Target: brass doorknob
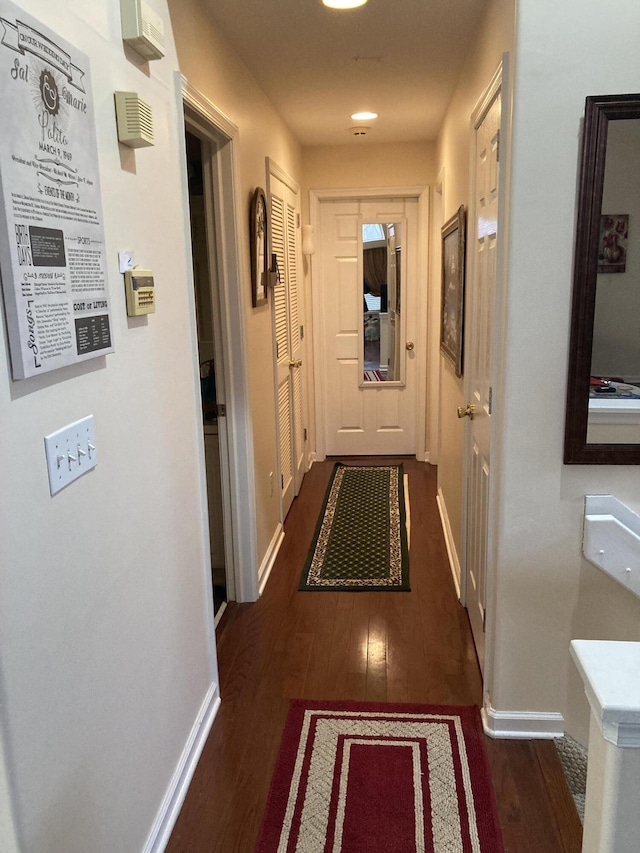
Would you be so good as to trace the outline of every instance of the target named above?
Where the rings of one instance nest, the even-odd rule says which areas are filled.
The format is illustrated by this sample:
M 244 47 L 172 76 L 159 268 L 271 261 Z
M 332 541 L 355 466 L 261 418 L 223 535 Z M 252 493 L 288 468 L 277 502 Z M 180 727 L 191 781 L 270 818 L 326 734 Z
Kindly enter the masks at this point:
M 475 406 L 471 405 L 472 404 L 467 404 L 466 408 L 460 407 L 457 408 L 457 417 L 460 418 L 469 417 L 470 420 L 472 420 L 475 412 Z
M 410 341 L 407 341 L 405 347 L 406 345 L 406 350 L 411 351 L 415 350 L 414 349 L 414 342 Z
M 301 366 L 302 364 L 302 360 L 300 359 L 296 359 L 298 360 L 290 360 L 289 363 L 289 367 L 292 368 L 297 368 Z

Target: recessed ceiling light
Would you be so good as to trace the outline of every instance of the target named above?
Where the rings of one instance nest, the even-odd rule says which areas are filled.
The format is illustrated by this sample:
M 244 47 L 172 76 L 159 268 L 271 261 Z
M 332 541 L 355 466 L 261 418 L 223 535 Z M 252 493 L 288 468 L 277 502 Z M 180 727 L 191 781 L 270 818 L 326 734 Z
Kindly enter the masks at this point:
M 323 4 L 329 8 L 338 9 L 350 9 L 362 6 L 368 1 L 366 0 L 322 0 Z
M 363 111 L 355 113 L 350 116 L 352 120 L 359 121 L 367 121 L 376 119 L 379 115 L 377 113 L 368 111 Z

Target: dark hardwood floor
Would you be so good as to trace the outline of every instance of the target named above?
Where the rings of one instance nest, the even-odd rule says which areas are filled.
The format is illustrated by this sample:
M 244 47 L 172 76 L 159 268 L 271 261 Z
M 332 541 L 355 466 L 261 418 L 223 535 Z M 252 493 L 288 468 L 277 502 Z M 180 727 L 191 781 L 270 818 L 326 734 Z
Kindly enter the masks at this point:
M 482 704 L 482 684 L 466 612 L 456 599 L 436 504 L 436 468 L 405 457 L 402 462 L 408 475 L 411 509 L 411 593 L 297 592 L 297 587 L 334 461 L 314 464 L 286 520 L 283 544 L 262 598 L 253 605 L 229 605 L 218 629 L 218 654 L 222 702 L 167 849 L 167 853 L 250 853 L 254 850 L 290 698 L 341 699 L 438 704 Z M 552 741 L 501 741 L 485 739 L 497 800 L 506 853 L 580 853 L 582 827 L 564 780 Z M 368 457 L 366 463 L 387 463 L 393 460 Z

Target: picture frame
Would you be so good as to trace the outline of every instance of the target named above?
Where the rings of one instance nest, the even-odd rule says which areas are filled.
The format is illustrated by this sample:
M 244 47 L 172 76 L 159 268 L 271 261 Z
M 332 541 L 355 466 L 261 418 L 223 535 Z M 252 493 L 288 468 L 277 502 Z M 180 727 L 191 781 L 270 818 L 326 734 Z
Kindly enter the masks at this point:
M 629 224 L 629 214 L 602 214 L 600 220 L 600 231 L 598 249 L 598 263 L 597 272 L 606 274 L 617 273 L 624 273 L 626 269 L 626 261 Z
M 250 208 L 250 237 L 251 271 L 252 307 L 255 308 L 266 304 L 268 299 L 269 253 L 267 204 L 265 192 L 261 187 L 257 187 L 252 196 Z
M 466 218 L 464 204 L 442 227 L 442 284 L 440 350 L 453 366 L 457 377 L 462 377 L 463 373 L 464 309 L 465 281 L 465 264 Z

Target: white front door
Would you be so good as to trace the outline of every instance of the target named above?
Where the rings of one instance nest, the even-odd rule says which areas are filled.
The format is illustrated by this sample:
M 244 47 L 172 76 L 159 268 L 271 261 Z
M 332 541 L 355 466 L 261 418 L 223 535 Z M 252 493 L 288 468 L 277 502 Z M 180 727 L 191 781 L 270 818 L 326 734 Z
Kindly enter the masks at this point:
M 286 517 L 294 496 L 298 494 L 305 471 L 305 429 L 303 423 L 303 372 L 304 368 L 300 319 L 299 268 L 299 204 L 297 192 L 272 173 L 269 177 L 271 250 L 277 257 L 279 280 L 273 291 L 276 352 L 278 430 L 282 518 Z
M 473 408 L 473 417 L 468 424 L 466 571 L 466 587 L 465 598 L 481 670 L 484 664 L 488 536 L 490 489 L 490 454 L 493 359 L 493 344 L 499 201 L 499 139 L 501 112 L 501 97 L 499 89 L 479 117 L 475 129 L 475 189 L 473 219 L 469 224 L 471 278 L 469 282 L 466 315 L 467 322 L 465 384 L 467 399 Z
M 396 199 L 327 200 L 320 203 L 319 269 L 320 319 L 314 327 L 321 336 L 322 352 L 316 366 L 320 373 L 317 428 L 323 432 L 326 455 L 416 455 L 416 400 L 418 359 L 425 359 L 426 342 L 418 339 L 418 200 L 414 197 Z M 371 246 L 386 247 L 384 266 L 373 281 L 365 286 L 366 273 L 363 255 L 363 225 L 380 227 L 380 239 L 375 242 L 375 227 L 367 230 L 373 233 Z

